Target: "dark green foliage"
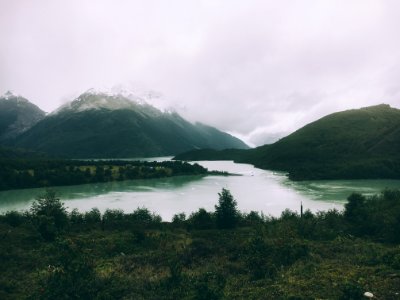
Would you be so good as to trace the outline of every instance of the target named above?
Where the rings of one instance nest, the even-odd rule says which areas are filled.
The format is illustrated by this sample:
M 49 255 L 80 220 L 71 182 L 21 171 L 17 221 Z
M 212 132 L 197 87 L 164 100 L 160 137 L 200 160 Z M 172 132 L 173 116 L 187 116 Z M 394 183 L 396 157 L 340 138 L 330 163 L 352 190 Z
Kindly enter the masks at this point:
M 125 222 L 123 222 L 124 220 L 124 214 L 122 210 L 116 209 L 107 209 L 104 213 L 102 219 L 103 230 L 104 229 L 117 229 L 123 227 Z
M 225 285 L 225 281 L 222 275 L 217 273 L 212 272 L 208 272 L 198 277 L 194 282 L 194 288 L 190 296 L 190 299 L 199 300 L 214 300 L 223 299 L 224 294 L 223 289 Z
M 64 240 L 59 240 L 53 245 L 55 255 L 54 260 L 40 276 L 38 289 L 33 296 L 39 299 L 93 299 L 98 294 L 100 287 L 99 281 L 96 277 L 93 260 L 89 252 L 83 248 L 79 241 L 66 239 Z
M 261 213 L 261 214 L 255 211 L 251 211 L 251 212 L 245 215 L 244 216 L 244 220 L 249 223 L 252 224 L 262 223 L 266 221 L 266 217 Z
M 137 225 L 138 226 L 146 226 L 150 227 L 152 226 L 156 226 L 160 224 L 162 220 L 160 216 L 150 212 L 147 208 L 137 208 L 133 213 L 129 214 L 126 215 L 126 219 L 130 222 Z
M 84 216 L 84 222 L 87 224 L 91 224 L 91 225 L 95 224 L 99 224 L 101 221 L 101 214 L 99 210 L 100 209 L 94 208 L 90 211 L 85 213 Z
M 186 214 L 184 213 L 178 213 L 180 214 L 175 214 L 172 219 L 172 224 L 177 227 L 182 226 L 184 226 L 186 219 Z
M 66 210 L 63 204 L 60 200 L 56 195 L 55 191 L 51 190 L 47 190 L 45 194 L 37 197 L 36 201 L 32 204 L 30 212 L 32 216 L 35 225 L 42 236 L 46 240 L 50 241 L 54 240 L 57 235 L 66 227 L 68 222 L 68 218 Z
M 362 235 L 364 232 L 368 234 L 368 228 L 369 221 L 367 218 L 367 213 L 365 204 L 366 198 L 360 194 L 354 193 L 348 197 L 348 201 L 345 206 L 344 218 L 353 225 L 353 234 Z
M 192 213 L 189 217 L 187 221 L 190 227 L 190 228 L 197 229 L 210 229 L 215 228 L 215 218 L 213 214 L 209 212 L 207 212 L 204 208 L 200 208 L 197 212 Z
M 20 225 L 24 222 L 25 219 L 23 215 L 18 212 L 14 211 L 9 211 L 11 212 L 7 212 L 4 216 L 4 221 L 10 225 L 14 227 L 16 227 Z
M 75 225 L 79 227 L 79 226 L 83 225 L 84 221 L 84 215 L 79 212 L 77 208 L 73 209 L 69 215 L 69 218 L 71 225 Z
M 168 284 L 172 287 L 176 286 L 180 284 L 182 279 L 182 270 L 183 268 L 181 260 L 177 257 L 175 257 L 169 261 L 168 266 L 170 274 L 170 276 L 168 279 Z
M 116 210 L 108 210 L 102 214 L 96 209 L 86 213 L 80 213 L 75 210 L 67 214 L 67 222 L 61 231 L 57 229 L 53 217 L 56 211 L 64 211 L 54 194 L 49 193 L 28 213 L 11 212 L 0 216 L 0 299 L 247 299 L 361 299 L 363 293 L 370 290 L 377 299 L 397 299 L 400 285 L 400 252 L 397 227 L 400 208 L 400 192 L 388 190 L 379 195 L 369 197 L 351 196 L 344 212 L 333 211 L 314 213 L 306 210 L 302 216 L 286 209 L 279 218 L 265 217 L 254 212 L 237 215 L 238 222 L 233 230 L 217 229 L 215 213 L 201 209 L 187 218 L 179 213 L 172 223 L 161 222 L 161 218 L 144 208 L 140 208 L 129 214 Z M 36 225 L 39 218 L 45 226 L 53 227 L 55 234 L 52 239 L 44 240 Z M 367 222 L 357 216 L 360 211 Z
M 218 228 L 223 229 L 229 229 L 233 228 L 237 225 L 239 217 L 237 207 L 237 203 L 234 199 L 229 190 L 223 188 L 221 192 L 222 193 L 218 193 L 219 197 L 219 203 L 215 207 L 216 211 L 215 216 L 216 214 L 216 223 Z
M 345 205 L 345 212 L 344 217 L 350 221 L 355 222 L 357 221 L 356 218 L 362 218 L 364 212 L 361 210 L 364 208 L 366 199 L 363 195 L 355 193 L 354 193 L 348 197 L 348 201 Z
M 399 190 L 386 190 L 381 195 L 377 195 L 370 197 L 365 197 L 359 194 L 353 194 L 348 198 L 348 202 L 345 207 L 344 216 L 351 226 L 350 229 L 353 234 L 360 236 L 371 236 L 386 241 L 400 243 L 400 194 Z
M 31 160 L 23 159 L 0 159 L 0 190 L 55 186 L 72 185 L 100 182 L 157 178 L 186 175 L 204 175 L 208 173 L 208 170 L 197 164 L 190 164 L 185 162 L 175 161 L 154 162 L 140 161 L 84 161 L 72 160 L 36 159 Z
M 272 278 L 276 275 L 277 271 L 277 267 L 275 261 L 272 260 L 272 254 L 268 246 L 265 242 L 261 236 L 257 236 L 250 239 L 246 246 L 244 254 L 246 258 L 245 260 L 248 271 L 251 275 L 251 279 L 256 280 L 264 278 Z
M 67 220 L 67 214 L 64 205 L 56 195 L 56 192 L 53 190 L 47 190 L 44 194 L 37 197 L 35 203 L 34 201 L 32 205 L 30 211 L 33 216 L 45 216 L 54 219 L 54 224 L 56 228 L 61 229 L 66 226 Z
M 49 157 L 45 155 L 45 154 L 28 150 L 26 149 L 15 148 L 7 147 L 0 146 L 0 157 L 2 160 L 5 159 L 33 159 L 44 159 Z
M 358 284 L 353 282 L 347 282 L 343 284 L 342 289 L 342 294 L 339 299 L 342 300 L 360 300 L 364 298 L 365 299 L 363 296 L 363 291 L 362 287 Z
M 307 245 L 294 239 L 286 239 L 282 238 L 278 239 L 271 239 L 265 240 L 259 235 L 250 239 L 246 246 L 245 251 L 246 262 L 248 269 L 252 276 L 252 279 L 273 278 L 276 274 L 278 269 L 284 266 L 290 266 L 298 260 L 307 257 L 309 252 Z

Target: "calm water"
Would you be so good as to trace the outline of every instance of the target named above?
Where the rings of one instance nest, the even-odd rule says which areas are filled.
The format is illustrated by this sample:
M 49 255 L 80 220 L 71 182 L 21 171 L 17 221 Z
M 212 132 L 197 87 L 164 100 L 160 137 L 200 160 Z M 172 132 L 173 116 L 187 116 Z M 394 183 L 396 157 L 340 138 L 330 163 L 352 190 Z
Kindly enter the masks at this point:
M 355 191 L 370 194 L 378 193 L 385 188 L 400 188 L 400 180 L 359 180 L 291 182 L 283 174 L 257 169 L 250 165 L 240 164 L 224 161 L 205 161 L 197 162 L 211 170 L 220 170 L 238 174 L 242 176 L 187 176 L 162 179 L 142 180 L 60 187 L 55 188 L 69 210 L 77 208 L 81 211 L 86 211 L 96 207 L 103 211 L 108 208 L 121 209 L 129 213 L 138 207 L 145 207 L 161 215 L 164 220 L 170 220 L 175 213 L 182 212 L 189 214 L 201 207 L 212 211 L 218 200 L 218 193 L 223 188 L 229 189 L 237 200 L 239 209 L 248 212 L 252 210 L 261 211 L 268 215 L 278 216 L 286 208 L 299 211 L 301 201 L 305 209 L 315 211 L 335 208 L 341 209 L 348 195 Z M 0 212 L 27 209 L 36 196 L 43 193 L 44 189 L 29 189 L 0 192 Z

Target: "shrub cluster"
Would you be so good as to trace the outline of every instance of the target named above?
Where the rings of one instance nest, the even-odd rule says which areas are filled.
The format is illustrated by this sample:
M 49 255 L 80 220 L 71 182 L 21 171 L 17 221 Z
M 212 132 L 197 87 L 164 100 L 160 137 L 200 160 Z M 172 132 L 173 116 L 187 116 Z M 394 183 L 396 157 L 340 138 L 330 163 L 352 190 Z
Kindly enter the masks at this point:
M 381 289 L 382 299 L 395 296 L 400 268 L 399 232 L 400 226 L 400 191 L 386 190 L 382 194 L 369 197 L 358 194 L 350 196 L 343 212 L 334 210 L 316 213 L 306 211 L 301 215 L 289 210 L 284 211 L 279 218 L 267 217 L 257 212 L 239 213 L 236 202 L 228 190 L 222 189 L 214 213 L 201 208 L 187 217 L 184 213 L 176 214 L 171 223 L 163 222 L 161 217 L 144 208 L 139 208 L 130 213 L 110 209 L 102 213 L 96 208 L 84 213 L 75 210 L 68 212 L 56 194 L 51 190 L 39 197 L 26 213 L 9 212 L 0 216 L 0 236 L 4 242 L 0 250 L 0 257 L 6 263 L 0 271 L 0 298 L 69 299 L 207 299 L 244 298 L 290 299 L 328 298 L 357 299 L 369 288 Z M 374 281 L 362 272 L 371 272 Z M 30 289 L 21 288 L 25 283 Z M 394 274 L 389 279 L 385 274 Z

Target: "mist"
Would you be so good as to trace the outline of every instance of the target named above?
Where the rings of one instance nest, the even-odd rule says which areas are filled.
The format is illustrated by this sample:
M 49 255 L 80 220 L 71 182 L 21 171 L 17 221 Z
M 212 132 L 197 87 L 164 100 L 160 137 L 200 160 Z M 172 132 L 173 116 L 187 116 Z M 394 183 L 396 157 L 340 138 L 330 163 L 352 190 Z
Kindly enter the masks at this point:
M 152 99 L 154 105 L 161 108 L 173 108 L 191 121 L 200 121 L 236 135 L 251 145 L 270 143 L 312 121 L 332 112 L 384 103 L 400 108 L 400 40 L 397 35 L 400 24 L 400 4 L 396 1 L 351 0 L 347 1 L 234 1 L 160 1 L 91 1 L 46 1 L 0 0 L 0 94 L 10 90 L 25 97 L 48 113 L 90 88 L 119 85 L 154 91 L 162 96 Z

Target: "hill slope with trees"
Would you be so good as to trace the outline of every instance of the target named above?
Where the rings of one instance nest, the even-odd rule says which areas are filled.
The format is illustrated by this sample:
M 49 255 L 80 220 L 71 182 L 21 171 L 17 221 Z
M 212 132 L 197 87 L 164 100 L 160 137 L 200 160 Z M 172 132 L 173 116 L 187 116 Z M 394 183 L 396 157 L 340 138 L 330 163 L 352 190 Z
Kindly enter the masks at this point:
M 271 145 L 266 145 L 253 149 L 242 151 L 196 151 L 177 156 L 176 159 L 193 160 L 198 160 L 218 158 L 230 159 L 240 162 L 250 163 L 262 169 L 285 171 L 289 173 L 290 178 L 297 180 L 316 179 L 352 179 L 357 178 L 361 179 L 376 178 L 400 178 L 400 111 L 385 104 L 335 113 L 322 118 L 303 127 L 295 132 Z

